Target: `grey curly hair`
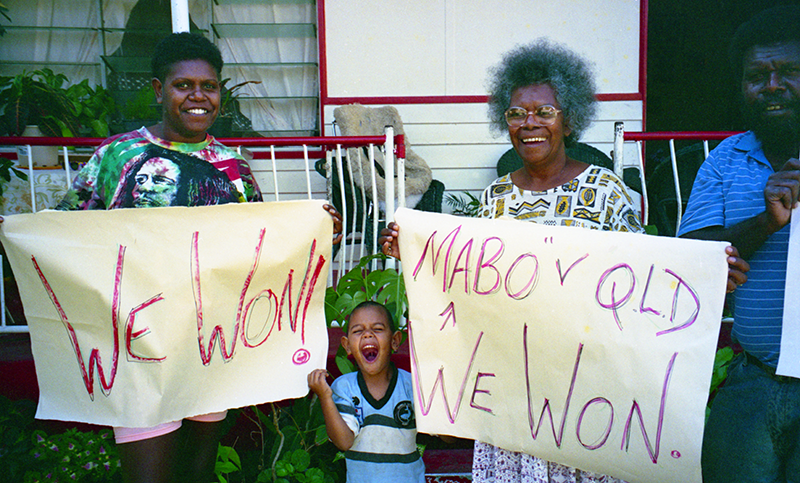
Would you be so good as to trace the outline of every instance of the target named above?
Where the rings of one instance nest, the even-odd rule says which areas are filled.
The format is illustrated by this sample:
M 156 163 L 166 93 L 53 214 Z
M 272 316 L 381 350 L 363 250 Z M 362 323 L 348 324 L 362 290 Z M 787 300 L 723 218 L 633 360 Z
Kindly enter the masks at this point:
M 547 84 L 552 87 L 564 115 L 565 121 L 572 131 L 566 142 L 570 144 L 578 139 L 591 123 L 597 110 L 596 91 L 594 76 L 589 62 L 564 46 L 550 41 L 544 37 L 529 44 L 518 46 L 505 54 L 501 62 L 490 70 L 489 87 L 489 117 L 492 129 L 500 133 L 507 132 L 508 127 L 503 114 L 510 106 L 511 96 L 516 89 L 532 85 Z

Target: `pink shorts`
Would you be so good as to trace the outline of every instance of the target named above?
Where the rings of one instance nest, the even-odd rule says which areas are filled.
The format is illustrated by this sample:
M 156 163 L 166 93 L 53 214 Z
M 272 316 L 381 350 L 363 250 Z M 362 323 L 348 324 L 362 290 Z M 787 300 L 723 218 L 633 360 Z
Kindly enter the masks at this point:
M 133 442 L 157 437 L 178 430 L 182 424 L 182 420 L 178 420 L 161 424 L 154 427 L 140 428 L 135 428 L 113 427 L 116 444 Z M 226 411 L 189 417 L 185 419 L 200 422 L 216 422 L 224 420 L 228 412 Z

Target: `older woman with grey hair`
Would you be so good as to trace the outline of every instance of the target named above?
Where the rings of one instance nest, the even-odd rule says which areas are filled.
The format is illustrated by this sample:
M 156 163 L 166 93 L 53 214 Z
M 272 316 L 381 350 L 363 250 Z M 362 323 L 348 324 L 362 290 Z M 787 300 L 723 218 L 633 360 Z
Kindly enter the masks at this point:
M 488 218 L 507 216 L 531 222 L 605 230 L 641 232 L 640 216 L 624 184 L 612 171 L 573 159 L 566 154 L 565 147 L 575 142 L 591 123 L 596 113 L 595 84 L 589 64 L 575 53 L 560 45 L 541 39 L 531 44 L 517 47 L 505 55 L 500 64 L 491 71 L 489 113 L 494 130 L 507 132 L 516 151 L 523 160 L 522 167 L 494 181 L 482 194 L 480 216 Z M 500 449 L 489 444 L 476 441 L 473 462 L 473 482 L 558 482 L 613 482 L 618 480 L 545 461 L 536 457 Z
M 489 112 L 492 128 L 496 131 L 507 132 L 515 150 L 522 160 L 522 167 L 496 180 L 483 192 L 480 216 L 490 218 L 509 216 L 535 222 L 616 231 L 641 231 L 640 217 L 625 186 L 612 171 L 576 160 L 567 155 L 565 148 L 576 142 L 593 120 L 597 107 L 593 75 L 587 62 L 564 46 L 540 38 L 532 44 L 517 47 L 506 54 L 500 64 L 491 70 Z
M 575 141 L 591 122 L 596 112 L 594 80 L 589 64 L 569 49 L 544 39 L 540 39 L 530 44 L 518 47 L 506 54 L 499 65 L 491 71 L 489 114 L 494 129 L 508 133 L 513 146 L 523 162 L 522 167 L 493 181 L 481 196 L 480 216 L 486 218 L 508 216 L 530 222 L 604 230 L 641 232 L 640 215 L 625 185 L 612 171 L 573 159 L 566 155 L 565 146 Z M 536 457 L 500 449 L 489 444 L 476 441 L 473 462 L 473 482 L 499 482 L 543 483 L 583 482 L 610 483 L 619 480 L 548 462 Z M 395 223 L 382 231 L 381 243 L 384 253 L 400 258 L 397 238 L 400 229 Z

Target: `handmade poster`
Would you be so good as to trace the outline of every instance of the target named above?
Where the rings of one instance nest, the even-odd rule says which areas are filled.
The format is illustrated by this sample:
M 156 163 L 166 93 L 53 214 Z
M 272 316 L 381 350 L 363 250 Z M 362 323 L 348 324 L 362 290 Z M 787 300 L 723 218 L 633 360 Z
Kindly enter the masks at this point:
M 410 342 L 418 430 L 484 441 L 509 450 L 528 453 L 544 459 L 634 482 L 701 482 L 700 455 L 705 413 L 727 280 L 726 244 L 535 224 L 508 219 L 485 220 L 403 210 L 396 213 L 404 278 L 409 300 Z
M 328 346 L 323 304 L 331 253 L 332 219 L 322 207 L 323 201 L 226 204 L 218 206 L 54 212 L 6 216 L 0 228 L 0 235 L 19 287 L 30 332 L 40 394 L 37 418 L 131 427 L 146 427 L 195 415 L 307 395 L 306 375 L 313 369 L 325 367 Z
M 780 375 L 800 378 L 800 330 L 797 326 L 796 322 L 800 316 L 800 302 L 797 297 L 787 296 L 784 300 L 783 318 L 780 353 L 776 373 Z M 793 209 L 793 215 L 790 222 L 790 234 L 787 260 L 796 262 L 787 264 L 785 294 L 797 294 L 800 289 L 800 267 L 796 261 L 800 259 L 800 219 L 800 215 L 796 216 L 798 211 Z

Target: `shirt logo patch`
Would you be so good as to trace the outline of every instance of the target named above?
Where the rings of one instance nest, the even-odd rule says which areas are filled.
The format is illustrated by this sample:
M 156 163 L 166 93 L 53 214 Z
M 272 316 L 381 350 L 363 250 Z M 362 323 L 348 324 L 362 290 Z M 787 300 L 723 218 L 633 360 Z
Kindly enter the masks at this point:
M 414 414 L 412 402 L 407 400 L 406 401 L 402 401 L 397 404 L 394 409 L 394 419 L 400 428 L 406 428 L 414 426 Z

